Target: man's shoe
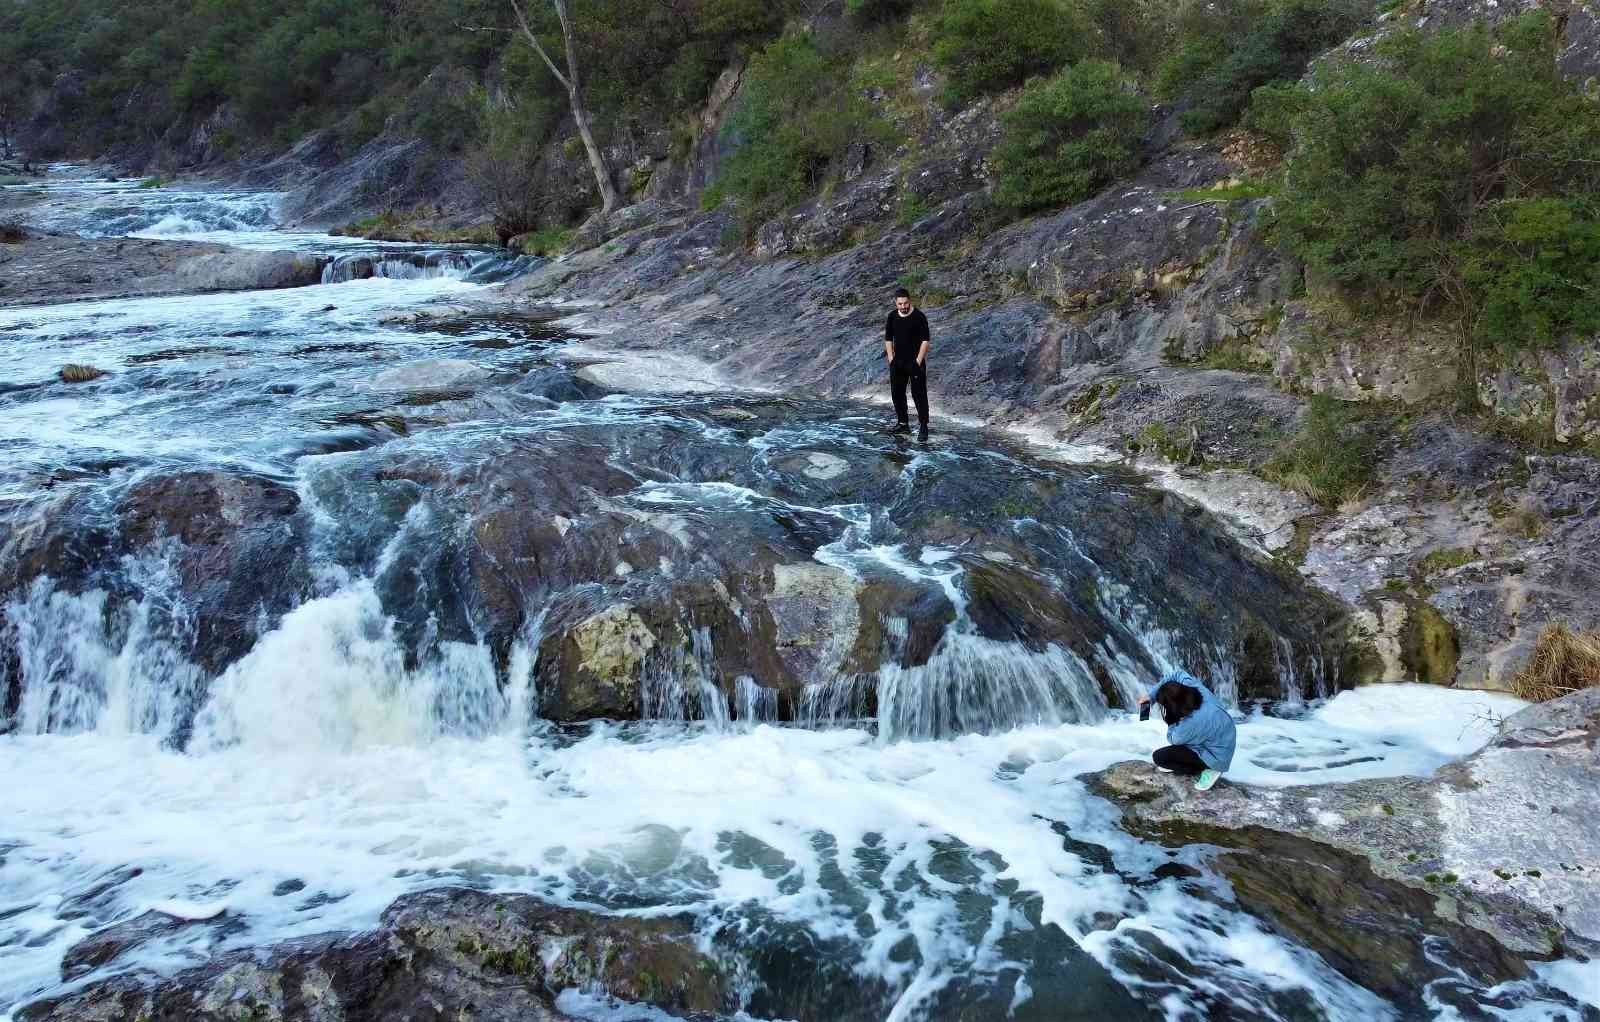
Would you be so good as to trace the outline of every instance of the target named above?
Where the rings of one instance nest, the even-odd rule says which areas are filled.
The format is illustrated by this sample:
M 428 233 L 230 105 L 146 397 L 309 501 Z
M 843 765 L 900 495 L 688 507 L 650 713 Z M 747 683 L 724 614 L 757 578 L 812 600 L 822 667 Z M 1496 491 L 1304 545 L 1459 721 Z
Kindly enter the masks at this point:
M 920 426 L 918 434 L 918 440 L 925 443 L 929 437 L 929 431 L 927 425 L 924 424 Z
M 1221 773 L 1213 769 L 1206 768 L 1202 770 L 1195 782 L 1195 787 L 1197 790 L 1206 791 L 1210 790 L 1221 777 Z
M 910 426 L 908 422 L 899 422 L 891 432 L 897 435 L 910 434 Z

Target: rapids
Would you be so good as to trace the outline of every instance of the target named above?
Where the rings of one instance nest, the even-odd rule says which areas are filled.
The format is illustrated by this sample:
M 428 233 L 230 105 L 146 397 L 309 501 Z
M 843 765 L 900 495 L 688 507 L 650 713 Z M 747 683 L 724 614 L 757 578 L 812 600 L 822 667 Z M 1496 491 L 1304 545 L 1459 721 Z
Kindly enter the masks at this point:
M 738 390 L 612 392 L 587 377 L 559 327 L 471 307 L 509 267 L 488 252 L 420 251 L 275 229 L 273 195 L 139 188 L 70 178 L 43 215 L 56 228 L 301 248 L 330 257 L 321 287 L 0 309 L 1 582 L 15 577 L 0 630 L 0 1014 L 112 973 L 174 971 L 220 951 L 372 925 L 394 897 L 423 886 L 464 883 L 624 913 L 693 915 L 704 945 L 743 969 L 745 1018 L 1396 1018 L 1396 1011 L 1236 908 L 1195 847 L 1175 853 L 1130 837 L 1078 776 L 1162 745 L 1162 729 L 1127 712 L 1153 675 L 1180 663 L 1208 677 L 1244 720 L 1232 782 L 1268 786 L 1428 772 L 1483 745 L 1516 700 L 1412 685 L 1347 689 L 1338 611 L 1282 569 L 1237 546 L 1210 517 L 1114 469 L 1062 465 L 978 431 L 952 431 L 923 448 L 883 435 L 880 410 Z M 581 719 L 567 636 L 622 599 L 683 641 L 644 659 L 629 721 Z M 228 561 L 233 536 L 206 533 L 204 558 L 173 537 L 134 545 L 150 484 L 183 473 L 259 479 L 275 517 L 241 518 L 226 488 L 222 504 L 270 560 Z M 1591 968 L 1558 962 L 1516 987 L 1474 992 L 1500 1018 L 1561 1018 L 1600 981 Z M 65 952 L 82 937 L 150 910 L 194 921 L 80 977 L 62 979 Z M 568 991 L 560 1004 L 575 1017 L 644 1018 L 589 991 Z M 536 519 L 538 571 L 495 560 Z M 758 589 L 770 575 L 802 592 L 800 626 Z M 94 363 L 110 375 L 79 386 L 55 378 L 63 362 Z

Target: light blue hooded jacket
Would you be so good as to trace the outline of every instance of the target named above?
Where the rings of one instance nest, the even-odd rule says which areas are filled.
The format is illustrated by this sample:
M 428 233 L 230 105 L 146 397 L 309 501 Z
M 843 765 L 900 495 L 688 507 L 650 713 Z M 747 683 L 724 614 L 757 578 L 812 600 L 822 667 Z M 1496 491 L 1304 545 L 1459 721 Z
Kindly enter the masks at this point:
M 1200 706 L 1188 716 L 1176 724 L 1168 727 L 1167 738 L 1169 744 L 1189 746 L 1209 767 L 1224 773 L 1230 768 L 1236 747 L 1236 725 L 1228 710 L 1212 692 L 1198 679 L 1179 668 L 1170 672 L 1156 685 L 1150 689 L 1149 696 L 1153 703 L 1157 690 L 1166 682 L 1175 681 L 1200 691 L 1202 701 Z

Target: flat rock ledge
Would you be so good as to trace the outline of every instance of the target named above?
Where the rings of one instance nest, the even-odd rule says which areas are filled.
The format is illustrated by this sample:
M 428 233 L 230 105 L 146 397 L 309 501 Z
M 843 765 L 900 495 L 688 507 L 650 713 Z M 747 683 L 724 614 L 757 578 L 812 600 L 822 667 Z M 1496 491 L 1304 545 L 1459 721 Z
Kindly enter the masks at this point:
M 704 1018 L 727 1010 L 732 1000 L 730 982 L 718 965 L 697 951 L 688 924 L 680 920 L 618 918 L 550 905 L 533 897 L 447 887 L 399 898 L 385 913 L 377 931 L 289 942 L 264 953 L 234 952 L 162 980 L 134 973 L 93 982 L 64 998 L 31 1004 L 17 1012 L 18 1022 L 110 1022 L 114 1020 L 184 1020 L 188 1022 L 374 1022 L 397 1019 L 488 1022 L 561 1022 L 570 1018 L 555 1006 L 562 990 L 596 992 L 682 1018 Z M 87 939 L 95 946 L 68 956 L 69 967 L 104 965 L 177 925 L 216 925 L 216 920 L 184 924 L 167 920 L 150 926 L 120 924 Z
M 1497 737 L 1485 749 L 1426 778 L 1396 778 L 1273 789 L 1221 783 L 1209 793 L 1198 793 L 1186 779 L 1157 772 L 1145 762 L 1123 762 L 1087 777 L 1091 791 L 1121 806 L 1129 830 L 1170 846 L 1215 844 L 1215 866 L 1232 885 L 1240 906 L 1280 932 L 1316 951 L 1341 973 L 1398 1004 L 1417 1006 L 1423 986 L 1459 970 L 1488 985 L 1528 975 L 1528 962 L 1600 954 L 1600 823 L 1592 803 L 1600 781 L 1600 690 L 1587 690 L 1530 707 L 1502 721 Z

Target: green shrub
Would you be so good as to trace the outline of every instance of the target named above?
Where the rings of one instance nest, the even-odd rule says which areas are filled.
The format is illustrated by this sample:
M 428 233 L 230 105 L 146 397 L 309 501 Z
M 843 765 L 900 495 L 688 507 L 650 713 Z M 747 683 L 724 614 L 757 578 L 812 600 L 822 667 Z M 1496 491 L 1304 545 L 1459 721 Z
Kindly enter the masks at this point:
M 1560 76 L 1555 63 L 1553 26 L 1546 15 L 1537 13 L 1517 18 L 1494 33 L 1480 24 L 1427 37 L 1415 32 L 1397 33 L 1378 44 L 1372 59 L 1320 65 L 1312 82 L 1284 103 L 1292 143 L 1272 219 L 1280 241 L 1324 278 L 1344 288 L 1451 314 L 1460 321 L 1465 383 L 1476 378 L 1476 348 L 1485 343 L 1511 349 L 1547 344 L 1600 327 L 1600 225 L 1594 197 L 1600 189 L 1600 108 Z
M 933 57 L 948 79 L 944 97 L 948 104 L 957 105 L 982 94 L 1017 86 L 1036 75 L 1049 73 L 1093 51 L 1094 26 L 1081 8 L 1065 0 L 945 0 L 934 21 Z
M 1179 43 L 1158 72 L 1158 89 L 1169 98 L 1191 97 L 1195 105 L 1183 114 L 1184 127 L 1193 132 L 1211 132 L 1236 123 L 1250 101 L 1252 90 L 1269 83 L 1299 79 L 1311 59 L 1352 34 L 1372 16 L 1371 4 L 1362 0 L 1225 0 L 1189 10 L 1181 22 Z
M 1175 26 L 1170 0 L 1079 0 L 1087 17 L 1094 28 L 1100 51 L 1097 55 L 1116 60 L 1127 72 L 1143 76 L 1151 73 L 1171 50 Z
M 848 88 L 847 55 L 825 53 L 808 33 L 795 33 L 775 41 L 752 59 L 744 75 L 741 102 L 725 128 L 735 147 L 724 164 L 717 183 L 720 195 L 741 199 L 749 214 L 758 216 L 798 200 L 818 187 L 833 160 L 855 141 L 886 138 L 887 127 L 858 94 Z
M 1285 149 L 1292 144 L 1294 126 L 1304 107 L 1308 94 L 1297 83 L 1275 82 L 1255 88 L 1243 118 L 1246 126 Z
M 1263 475 L 1301 493 L 1311 500 L 1332 507 L 1358 495 L 1369 485 L 1373 476 L 1377 445 L 1373 432 L 1357 415 L 1352 406 L 1323 395 L 1313 396 L 1298 433 L 1284 442 L 1264 467 Z
M 1475 326 L 1479 337 L 1503 348 L 1554 346 L 1572 335 L 1587 336 L 1600 334 L 1600 207 L 1592 198 L 1509 199 L 1490 207 L 1472 229 L 1463 268 L 1464 283 L 1474 293 L 1478 310 Z
M 915 0 L 846 0 L 845 9 L 848 15 L 854 20 L 869 23 L 881 23 L 895 20 L 907 14 L 914 5 Z
M 1140 142 L 1148 126 L 1149 110 L 1114 63 L 1089 59 L 1050 79 L 1031 84 L 1004 118 L 1005 134 L 994 155 L 998 173 L 994 198 L 1000 205 L 1021 212 L 1075 203 L 1138 166 Z

